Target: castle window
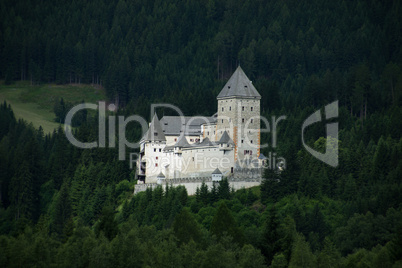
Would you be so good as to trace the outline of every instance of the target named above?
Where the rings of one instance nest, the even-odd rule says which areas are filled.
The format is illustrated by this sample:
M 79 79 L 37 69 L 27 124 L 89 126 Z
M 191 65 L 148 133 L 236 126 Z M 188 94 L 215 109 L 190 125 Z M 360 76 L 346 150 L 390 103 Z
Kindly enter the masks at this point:
M 242 106 L 242 111 L 244 111 L 244 106 Z
M 154 148 L 154 152 L 156 152 L 156 148 Z
M 159 152 L 161 152 L 161 149 L 159 149 Z
M 252 145 L 253 141 L 253 140 L 250 141 Z
M 190 142 L 193 142 L 194 140 L 195 139 L 190 139 Z
M 244 118 L 242 118 L 242 123 L 244 123 Z
M 158 157 L 156 157 L 156 160 L 158 160 Z
M 224 111 L 224 108 L 222 106 L 222 111 Z
M 223 120 L 222 118 L 222 122 L 223 124 Z
M 174 141 L 177 141 L 177 138 L 175 138 Z
M 244 140 L 241 140 L 241 143 L 244 143 Z
M 253 119 L 251 119 L 251 123 L 253 123 Z
M 229 108 L 229 111 L 231 111 L 231 105 Z
M 253 111 L 253 107 L 251 107 L 251 111 Z
M 207 134 L 209 137 L 210 134 L 208 130 Z
M 158 167 L 158 163 L 155 163 L 155 167 Z

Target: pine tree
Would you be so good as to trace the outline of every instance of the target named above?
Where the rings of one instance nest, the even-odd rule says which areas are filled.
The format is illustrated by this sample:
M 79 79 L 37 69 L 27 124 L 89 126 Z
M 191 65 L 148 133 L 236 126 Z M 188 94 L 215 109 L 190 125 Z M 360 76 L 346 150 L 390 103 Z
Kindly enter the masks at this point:
M 305 240 L 303 236 L 299 234 L 296 238 L 295 242 L 293 246 L 291 258 L 289 265 L 289 267 L 315 267 L 316 263 L 316 258 L 312 253 L 308 243 Z
M 72 211 L 70 198 L 69 195 L 69 188 L 67 184 L 68 183 L 63 183 L 61 188 L 56 197 L 54 205 L 54 208 L 52 224 L 52 230 L 57 233 L 60 237 L 63 237 L 63 232 L 65 225 L 69 220 L 71 216 Z
M 236 224 L 235 220 L 227 206 L 223 201 L 219 207 L 213 219 L 211 224 L 210 231 L 213 235 L 217 235 L 216 236 L 219 241 L 223 236 L 227 235 L 232 237 L 234 241 L 241 245 L 244 243 L 244 239 L 243 234 Z
M 194 240 L 194 242 L 199 243 L 201 239 L 201 231 L 197 223 L 188 208 L 183 208 L 181 212 L 177 214 L 174 220 L 173 227 L 173 231 L 175 235 L 178 239 L 180 244 L 186 244 L 190 242 L 190 240 Z
M 11 204 L 15 209 L 15 219 L 17 220 L 24 217 L 30 220 L 34 211 L 34 194 L 33 189 L 34 187 L 32 179 L 32 175 L 30 171 L 28 161 L 24 160 L 21 166 L 18 170 L 13 178 L 11 179 L 9 192 Z
M 219 199 L 227 199 L 227 200 L 231 198 L 230 192 L 230 188 L 229 183 L 226 177 L 219 182 L 218 191 L 218 195 Z
M 261 252 L 265 257 L 266 263 L 269 265 L 272 261 L 275 254 L 279 252 L 280 248 L 280 242 L 279 244 L 280 237 L 279 230 L 280 224 L 277 213 L 277 209 L 274 204 L 269 210 L 269 214 L 265 223 L 264 228 L 261 248 Z
M 109 239 L 110 242 L 117 234 L 118 232 L 117 224 L 115 220 L 114 214 L 114 210 L 109 206 L 105 206 L 102 210 L 102 215 L 99 222 L 96 226 L 95 233 L 99 236 L 101 232 L 105 235 L 105 237 Z

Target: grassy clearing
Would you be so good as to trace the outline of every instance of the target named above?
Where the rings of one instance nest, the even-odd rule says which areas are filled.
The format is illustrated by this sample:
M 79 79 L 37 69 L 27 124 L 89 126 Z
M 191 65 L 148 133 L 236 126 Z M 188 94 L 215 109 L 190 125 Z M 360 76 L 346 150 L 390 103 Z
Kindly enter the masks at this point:
M 45 133 L 50 133 L 60 125 L 54 121 L 55 116 L 53 112 L 53 107 L 56 101 L 61 98 L 74 104 L 79 103 L 83 100 L 86 102 L 96 103 L 98 101 L 107 99 L 106 98 L 104 90 L 88 85 L 60 85 L 48 84 L 32 86 L 27 82 L 23 81 L 10 85 L 6 85 L 2 82 L 0 82 L 0 102 L 6 101 L 10 104 L 17 118 L 21 118 L 33 124 L 37 129 L 40 125 L 44 129 Z

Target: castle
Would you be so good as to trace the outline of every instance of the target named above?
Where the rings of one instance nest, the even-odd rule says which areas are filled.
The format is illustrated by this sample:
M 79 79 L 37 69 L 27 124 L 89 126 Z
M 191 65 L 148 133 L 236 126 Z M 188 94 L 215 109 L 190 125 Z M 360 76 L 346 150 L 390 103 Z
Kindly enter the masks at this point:
M 163 116 L 160 120 L 155 113 L 153 117 L 148 130 L 140 141 L 140 155 L 137 161 L 137 174 L 138 182 L 149 185 L 173 182 L 180 184 L 187 182 L 204 180 L 219 181 L 222 177 L 234 178 L 241 173 L 254 174 L 260 179 L 261 174 L 253 171 L 261 169 L 264 157 L 260 152 L 260 95 L 250 80 L 239 66 L 225 85 L 217 97 L 218 105 L 218 112 L 211 117 L 195 116 Z

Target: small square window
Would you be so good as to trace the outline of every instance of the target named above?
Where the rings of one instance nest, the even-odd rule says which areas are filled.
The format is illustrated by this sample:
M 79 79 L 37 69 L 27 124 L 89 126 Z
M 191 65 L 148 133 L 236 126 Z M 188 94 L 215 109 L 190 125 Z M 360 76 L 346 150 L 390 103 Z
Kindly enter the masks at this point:
M 175 138 L 174 141 L 177 141 L 177 138 Z
M 241 140 L 241 143 L 245 142 L 243 141 L 245 140 Z
M 195 139 L 190 139 L 190 142 L 193 142 L 194 140 Z

